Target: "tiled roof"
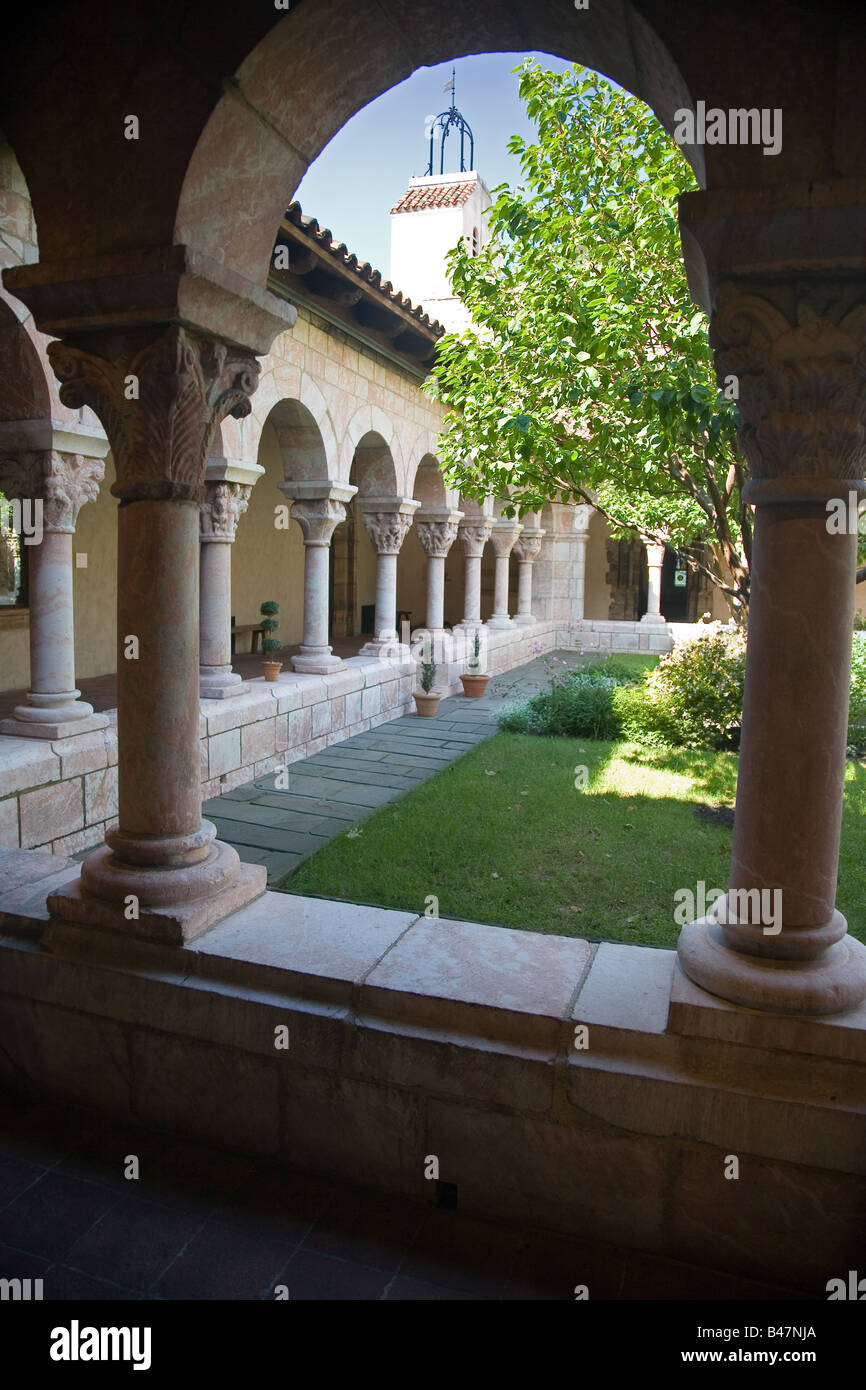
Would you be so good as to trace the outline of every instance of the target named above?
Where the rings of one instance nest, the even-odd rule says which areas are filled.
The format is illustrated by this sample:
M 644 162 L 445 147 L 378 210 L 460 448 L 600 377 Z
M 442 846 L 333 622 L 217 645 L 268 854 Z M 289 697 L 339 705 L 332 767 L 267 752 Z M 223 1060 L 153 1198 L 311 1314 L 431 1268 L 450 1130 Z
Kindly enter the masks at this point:
M 303 214 L 300 202 L 293 201 L 286 212 L 286 221 L 298 228 L 344 268 L 352 272 L 369 287 L 412 316 L 422 326 L 437 336 L 443 335 L 446 331 L 443 325 L 429 316 L 421 306 L 414 306 L 409 298 L 394 289 L 391 282 L 383 280 L 381 272 L 373 268 L 369 262 L 359 262 L 358 257 L 349 252 L 345 243 L 334 244 L 331 231 L 321 227 L 316 219 Z
M 439 184 L 411 187 L 391 209 L 392 213 L 410 212 L 434 208 L 457 207 L 466 202 L 476 188 L 476 181 L 467 182 Z

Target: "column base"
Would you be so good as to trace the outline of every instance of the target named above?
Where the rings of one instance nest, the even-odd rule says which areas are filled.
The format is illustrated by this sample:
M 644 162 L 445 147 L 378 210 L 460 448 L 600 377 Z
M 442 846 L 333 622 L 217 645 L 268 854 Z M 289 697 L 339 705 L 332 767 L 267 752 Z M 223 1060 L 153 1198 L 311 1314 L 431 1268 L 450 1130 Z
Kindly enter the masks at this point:
M 319 648 L 307 648 L 301 647 L 299 654 L 291 658 L 292 669 L 299 673 L 318 674 L 328 674 L 343 667 L 343 661 L 333 655 L 330 646 Z
M 513 619 L 513 623 L 515 626 L 526 627 L 534 626 L 536 624 L 536 620 L 534 616 L 530 614 L 522 614 L 518 613 Z
M 385 636 L 368 641 L 359 651 L 359 655 L 386 660 L 402 661 L 409 659 L 409 650 L 408 645 L 401 643 L 396 631 L 392 636 Z
M 0 721 L 0 734 L 27 738 L 60 739 L 106 728 L 109 722 L 106 714 L 96 713 L 88 703 L 75 700 L 65 705 L 61 704 L 46 705 L 42 707 L 28 705 L 17 707 L 14 712 L 14 717 Z M 57 697 L 49 697 L 56 701 Z
M 96 896 L 80 878 L 47 898 L 47 906 L 53 920 L 170 946 L 182 946 L 200 936 L 213 925 L 260 896 L 266 890 L 267 874 L 265 866 L 242 863 L 233 847 L 214 840 L 206 859 L 190 867 L 169 869 L 122 864 L 105 845 L 89 856 L 82 876 L 105 887 L 114 897 Z M 126 916 L 130 896 L 138 899 L 138 917 L 130 919 Z
M 249 689 L 249 684 L 238 674 L 232 671 L 230 666 L 220 666 L 222 667 L 200 668 L 199 694 L 201 699 L 222 699 L 246 693 Z
M 662 615 L 650 614 L 648 613 L 643 615 L 639 621 L 643 625 L 648 625 L 657 626 L 666 625 L 666 620 Z
M 820 955 L 805 959 L 758 956 L 732 950 L 722 940 L 720 923 L 712 916 L 706 916 L 683 927 L 677 946 L 678 959 L 686 977 L 709 993 L 735 1004 L 764 1012 L 797 1015 L 830 1015 L 854 1009 L 866 999 L 866 946 L 847 934 L 834 941 Z
M 515 621 L 509 615 L 501 615 L 493 614 L 486 624 L 491 630 L 501 630 L 512 629 L 515 625 Z

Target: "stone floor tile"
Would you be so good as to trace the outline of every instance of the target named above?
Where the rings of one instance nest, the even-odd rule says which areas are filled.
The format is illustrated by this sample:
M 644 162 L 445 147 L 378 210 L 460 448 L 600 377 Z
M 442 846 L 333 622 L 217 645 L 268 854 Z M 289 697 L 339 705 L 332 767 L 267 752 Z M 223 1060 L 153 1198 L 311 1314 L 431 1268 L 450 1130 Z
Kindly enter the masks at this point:
M 384 1296 L 386 1301 L 470 1301 L 478 1299 L 478 1295 L 460 1290 L 433 1284 L 429 1282 L 398 1274 L 389 1284 Z
M 392 1274 L 396 1273 L 422 1221 L 425 1208 L 398 1196 L 390 1197 L 343 1189 L 335 1195 L 303 1243 L 304 1250 L 352 1261 L 384 1270 Z
M 117 1193 L 109 1188 L 49 1171 L 39 1180 L 6 1206 L 0 1214 L 0 1241 L 15 1248 L 46 1258 L 57 1260 L 65 1257 L 73 1243 L 82 1235 L 119 1200 Z
M 279 1282 L 286 1285 L 291 1301 L 377 1301 L 382 1299 L 390 1277 L 386 1271 L 345 1259 L 335 1258 L 302 1248 L 296 1252 L 280 1275 Z
M 165 1272 L 154 1287 L 154 1291 L 165 1298 L 199 1300 L 211 1299 L 258 1300 L 266 1294 L 291 1257 L 294 1247 L 280 1238 L 265 1239 L 260 1232 L 251 1233 L 217 1219 L 209 1219 Z
M 139 1290 L 149 1289 L 181 1251 L 201 1226 L 203 1218 L 196 1212 L 173 1209 L 141 1198 L 132 1193 L 124 1198 L 73 1244 L 66 1257 L 66 1264 L 89 1275 L 114 1281 Z
M 74 1268 L 64 1265 L 56 1264 L 49 1269 L 44 1278 L 43 1296 L 45 1301 L 127 1301 L 138 1297 L 135 1290 L 104 1279 L 94 1277 Z

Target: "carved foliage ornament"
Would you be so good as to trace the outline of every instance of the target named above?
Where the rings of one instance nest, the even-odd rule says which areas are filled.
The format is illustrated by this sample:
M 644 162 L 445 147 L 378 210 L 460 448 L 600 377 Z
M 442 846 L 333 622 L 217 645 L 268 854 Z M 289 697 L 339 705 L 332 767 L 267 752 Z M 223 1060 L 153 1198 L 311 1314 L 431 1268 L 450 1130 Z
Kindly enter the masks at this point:
M 506 524 L 494 525 L 492 533 L 492 542 L 496 559 L 504 559 L 509 557 L 519 534 L 522 529 L 521 525 L 516 523 L 512 525 Z
M 492 526 L 491 522 L 479 522 L 459 525 L 459 534 L 464 546 L 467 558 L 481 558 L 487 541 L 490 537 Z
M 46 531 L 63 531 L 74 532 L 81 507 L 87 502 L 96 500 L 104 474 L 104 462 L 94 458 L 48 450 L 23 452 L 0 463 L 0 489 L 9 500 L 29 498 L 42 500 L 42 528 Z
M 220 481 L 205 483 L 205 498 L 200 504 L 200 533 L 202 542 L 221 541 L 234 543 L 237 525 L 241 515 L 247 511 L 252 486 L 232 482 Z
M 412 515 L 386 512 L 362 513 L 362 520 L 377 554 L 384 555 L 398 555 L 412 522 Z
M 336 526 L 346 520 L 346 510 L 344 502 L 331 498 L 318 498 L 314 499 L 294 501 L 291 510 L 291 515 L 300 525 L 305 545 L 326 546 L 330 544 Z
M 428 558 L 438 557 L 443 558 L 447 555 L 457 535 L 458 530 L 457 523 L 444 521 L 425 521 L 417 523 L 417 530 L 419 539 Z
M 252 355 L 173 325 L 138 351 L 122 350 L 111 360 L 57 341 L 47 347 L 51 364 L 60 382 L 60 399 L 73 410 L 89 405 L 104 426 L 115 460 L 118 479 L 111 491 L 122 499 L 155 498 L 200 498 L 206 463 L 219 424 L 228 414 L 243 418 L 251 409 L 250 398 L 257 385 L 260 365 Z
M 532 562 L 539 556 L 543 537 L 539 535 L 535 536 L 523 534 L 519 537 L 514 545 L 514 552 L 521 562 Z
M 733 375 L 738 379 L 738 404 L 742 420 L 740 439 L 755 478 L 800 475 L 852 478 L 863 477 L 866 433 L 866 304 L 856 302 L 839 287 L 807 285 L 783 310 L 778 303 L 729 281 L 720 285 L 711 332 L 719 381 Z

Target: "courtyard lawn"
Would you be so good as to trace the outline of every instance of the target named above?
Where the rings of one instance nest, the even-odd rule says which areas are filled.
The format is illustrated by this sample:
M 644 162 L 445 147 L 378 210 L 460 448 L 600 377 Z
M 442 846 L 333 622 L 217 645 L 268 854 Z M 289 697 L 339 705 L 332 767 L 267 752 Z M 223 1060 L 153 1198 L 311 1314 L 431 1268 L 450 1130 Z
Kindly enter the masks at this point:
M 704 881 L 706 888 L 726 888 L 732 831 L 695 815 L 695 803 L 733 805 L 736 782 L 736 754 L 689 751 L 641 754 L 625 743 L 498 734 L 300 865 L 281 885 L 283 891 L 324 896 L 422 913 L 431 895 L 437 897 L 439 916 L 587 938 L 674 947 L 680 927 L 674 919 L 675 892 Z M 853 934 L 866 941 L 866 865 L 861 852 L 866 822 L 866 765 L 848 763 L 839 898 Z M 589 785 L 577 790 L 575 768 L 586 767 Z

